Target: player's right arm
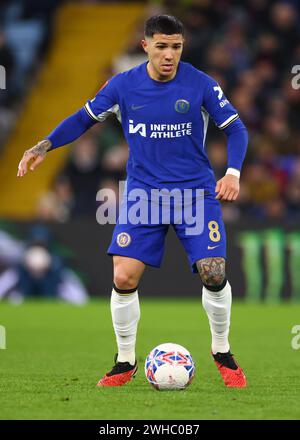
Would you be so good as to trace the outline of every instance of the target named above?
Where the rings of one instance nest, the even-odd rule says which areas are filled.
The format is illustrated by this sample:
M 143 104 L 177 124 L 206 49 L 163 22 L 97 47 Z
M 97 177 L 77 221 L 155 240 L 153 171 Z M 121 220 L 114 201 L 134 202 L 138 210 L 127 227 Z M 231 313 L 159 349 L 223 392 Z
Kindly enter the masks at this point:
M 22 177 L 27 173 L 29 168 L 32 171 L 45 159 L 47 152 L 73 141 L 79 137 L 93 125 L 96 123 L 86 112 L 83 108 L 80 111 L 67 118 L 54 129 L 47 138 L 39 142 L 31 148 L 25 151 L 23 156 L 19 164 L 17 176 Z
M 17 177 L 22 177 L 27 173 L 29 168 L 32 171 L 44 160 L 48 152 L 55 149 L 72 142 L 78 138 L 91 127 L 98 122 L 104 121 L 109 115 L 114 113 L 119 117 L 118 94 L 117 96 L 116 79 L 118 77 L 114 77 L 101 88 L 93 100 L 87 102 L 85 106 L 76 113 L 67 118 L 63 121 L 44 139 L 31 148 L 25 151 L 18 167 Z

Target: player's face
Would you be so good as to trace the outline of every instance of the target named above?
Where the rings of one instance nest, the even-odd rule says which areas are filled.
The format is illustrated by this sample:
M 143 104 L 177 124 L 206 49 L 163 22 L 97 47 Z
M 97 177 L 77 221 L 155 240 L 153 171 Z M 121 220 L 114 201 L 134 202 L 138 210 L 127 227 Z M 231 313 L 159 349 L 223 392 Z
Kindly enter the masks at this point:
M 184 40 L 181 34 L 166 35 L 164 34 L 154 34 L 152 38 L 146 37 L 146 39 L 142 41 L 142 47 L 148 55 L 149 60 L 148 67 L 148 72 L 153 79 L 161 81 L 167 81 L 171 79 L 175 76 L 182 53 Z

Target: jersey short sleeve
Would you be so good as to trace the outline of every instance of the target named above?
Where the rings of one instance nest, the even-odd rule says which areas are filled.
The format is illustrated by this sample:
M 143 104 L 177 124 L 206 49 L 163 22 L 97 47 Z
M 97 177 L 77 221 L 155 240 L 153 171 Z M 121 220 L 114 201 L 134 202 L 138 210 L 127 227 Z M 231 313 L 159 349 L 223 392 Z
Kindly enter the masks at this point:
M 240 116 L 239 115 L 236 110 L 227 99 L 218 83 L 214 79 L 207 75 L 205 75 L 206 83 L 203 99 L 203 106 L 215 123 L 220 129 L 224 129 Z
M 85 105 L 85 109 L 90 117 L 96 121 L 103 122 L 106 118 L 112 114 L 115 114 L 120 122 L 120 110 L 118 102 L 119 101 L 118 94 L 118 86 L 119 80 L 118 76 L 113 77 L 104 84 L 93 99 L 88 101 Z

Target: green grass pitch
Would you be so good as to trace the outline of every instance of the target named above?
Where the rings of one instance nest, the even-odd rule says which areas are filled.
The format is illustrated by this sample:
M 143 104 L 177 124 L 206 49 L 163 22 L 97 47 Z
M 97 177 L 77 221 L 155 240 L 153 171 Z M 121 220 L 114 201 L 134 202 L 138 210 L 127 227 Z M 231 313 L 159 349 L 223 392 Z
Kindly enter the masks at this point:
M 112 366 L 114 354 L 116 350 L 110 315 L 109 300 L 93 301 L 85 307 L 76 307 L 60 303 L 30 302 L 18 307 L 4 303 L 0 304 L 0 324 L 6 327 L 7 349 L 0 351 L 0 419 L 94 419 L 98 420 L 119 419 L 123 420 L 240 419 L 300 419 L 300 350 L 293 350 L 291 344 L 293 326 L 300 323 L 300 306 L 287 304 L 279 305 L 257 305 L 234 303 L 231 324 L 231 348 L 246 373 L 249 384 L 248 388 L 240 390 L 225 388 L 210 355 L 210 337 L 207 319 L 202 308 L 200 299 L 177 300 L 173 299 L 155 300 L 143 299 L 141 294 L 141 310 L 142 316 L 139 327 L 137 347 L 139 370 L 135 379 L 124 387 L 99 389 L 95 385 L 101 376 Z M 196 363 L 196 376 L 189 388 L 183 391 L 158 392 L 147 383 L 144 374 L 144 359 L 151 349 L 162 342 L 175 342 L 189 349 Z

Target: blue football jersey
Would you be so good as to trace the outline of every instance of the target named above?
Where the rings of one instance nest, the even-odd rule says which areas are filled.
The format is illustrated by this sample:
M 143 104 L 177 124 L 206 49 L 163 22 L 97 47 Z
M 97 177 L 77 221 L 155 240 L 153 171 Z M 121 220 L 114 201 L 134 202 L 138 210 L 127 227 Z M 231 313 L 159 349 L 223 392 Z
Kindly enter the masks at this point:
M 148 75 L 146 62 L 128 71 L 119 74 L 111 78 L 100 90 L 94 98 L 86 103 L 85 108 L 88 114 L 97 121 L 104 121 L 110 114 L 115 114 L 122 125 L 124 134 L 129 146 L 129 157 L 127 165 L 128 186 L 133 187 L 168 188 L 196 188 L 207 189 L 214 192 L 215 186 L 215 178 L 205 150 L 205 140 L 209 117 L 211 117 L 217 126 L 222 129 L 238 118 L 237 111 L 226 98 L 217 82 L 203 72 L 198 70 L 188 63 L 180 62 L 176 75 L 172 80 L 165 82 L 155 81 Z

